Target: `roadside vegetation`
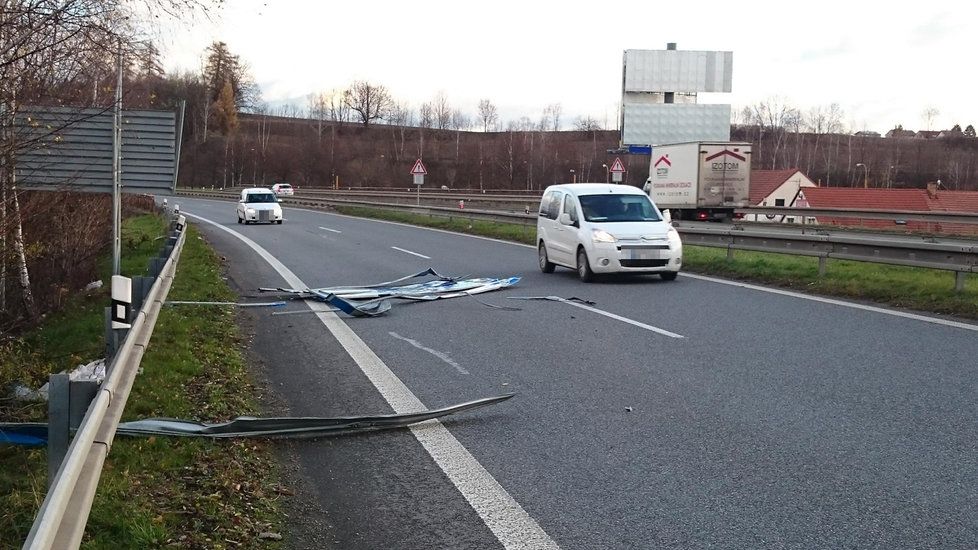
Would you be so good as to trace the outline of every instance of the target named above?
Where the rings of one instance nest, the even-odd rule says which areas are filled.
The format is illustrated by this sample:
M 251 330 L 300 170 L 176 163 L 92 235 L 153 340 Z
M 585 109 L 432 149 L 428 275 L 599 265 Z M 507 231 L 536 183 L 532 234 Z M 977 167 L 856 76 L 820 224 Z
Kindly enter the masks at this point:
M 978 275 L 968 275 L 964 292 L 954 292 L 954 273 L 945 271 L 840 260 L 829 260 L 826 274 L 819 276 L 817 258 L 768 253 L 737 251 L 733 260 L 727 260 L 725 249 L 691 246 L 684 246 L 684 270 L 771 285 L 802 292 L 875 302 L 884 305 L 978 319 Z M 387 220 L 509 240 L 532 245 L 535 240 L 535 226 L 469 220 L 461 217 L 452 219 L 370 208 L 337 206 L 336 211 L 348 215 Z
M 104 469 L 89 521 L 83 548 L 104 549 L 165 547 L 186 548 L 278 548 L 283 516 L 278 500 L 288 491 L 278 485 L 278 468 L 269 444 L 249 440 L 217 441 L 176 438 L 119 438 L 115 440 Z M 259 412 L 256 388 L 249 379 L 233 314 L 229 308 L 163 308 L 128 402 L 123 420 L 153 417 L 169 417 L 213 421 Z M 72 368 L 102 355 L 102 309 L 108 302 L 108 288 L 75 297 L 63 311 L 44 320 L 37 329 L 0 347 L 0 387 L 8 388 L 14 380 L 37 389 L 51 372 Z M 0 459 L 0 548 L 18 548 L 25 538 L 46 491 L 47 466 L 45 448 L 1 446 Z M 235 296 L 220 277 L 219 259 L 191 226 L 168 299 L 177 300 L 235 300 Z M 165 227 L 161 217 L 147 215 L 129 219 L 124 224 L 123 273 L 129 275 L 144 274 L 148 260 L 158 252 Z M 6 398 L 0 398 L 0 418 L 9 421 L 45 421 L 46 403 L 27 404 Z M 108 263 L 103 268 L 103 280 L 108 280 Z

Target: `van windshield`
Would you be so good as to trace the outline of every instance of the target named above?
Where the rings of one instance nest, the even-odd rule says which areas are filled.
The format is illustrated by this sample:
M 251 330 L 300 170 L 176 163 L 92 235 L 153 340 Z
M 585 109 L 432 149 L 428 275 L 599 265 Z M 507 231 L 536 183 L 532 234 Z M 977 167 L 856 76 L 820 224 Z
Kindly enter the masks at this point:
M 618 194 L 599 194 L 597 195 L 583 195 L 579 196 L 582 210 L 585 220 L 595 222 L 654 222 L 662 220 L 648 197 L 644 195 Z
M 246 195 L 245 203 L 272 203 L 277 202 L 275 195 L 271 193 L 250 193 Z

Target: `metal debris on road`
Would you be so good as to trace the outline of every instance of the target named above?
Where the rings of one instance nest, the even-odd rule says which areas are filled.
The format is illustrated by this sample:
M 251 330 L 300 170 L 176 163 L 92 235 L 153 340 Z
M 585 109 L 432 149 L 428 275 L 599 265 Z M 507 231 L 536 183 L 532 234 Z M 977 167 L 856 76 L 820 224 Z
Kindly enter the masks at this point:
M 164 305 L 218 305 L 242 307 L 282 307 L 288 304 L 284 301 L 248 303 L 234 302 L 210 301 L 166 301 Z
M 517 284 L 521 278 L 517 276 L 505 278 L 474 278 L 446 277 L 430 269 L 391 281 L 363 286 L 344 286 L 302 289 L 280 288 L 260 288 L 260 292 L 279 292 L 295 299 L 312 299 L 328 303 L 337 310 L 356 317 L 381 315 L 391 309 L 391 300 L 430 301 L 474 295 L 506 288 Z M 409 280 L 429 276 L 437 279 L 419 283 L 399 284 Z M 512 309 L 505 306 L 499 306 L 480 301 L 484 306 L 502 309 Z
M 574 302 L 592 306 L 596 304 L 596 302 L 578 297 L 565 298 L 557 296 L 532 296 L 530 297 L 508 297 L 508 299 L 521 300 L 545 300 L 561 302 Z
M 365 416 L 333 417 L 280 417 L 270 418 L 238 417 L 228 422 L 214 424 L 166 418 L 154 418 L 120 423 L 116 434 L 130 436 L 166 436 L 224 438 L 255 437 L 322 437 L 404 427 L 414 424 L 456 413 L 501 402 L 511 398 L 516 394 L 507 394 L 499 396 L 484 398 L 434 410 L 412 413 Z M 47 440 L 47 425 L 42 423 L 0 423 L 0 442 L 22 445 L 45 445 Z

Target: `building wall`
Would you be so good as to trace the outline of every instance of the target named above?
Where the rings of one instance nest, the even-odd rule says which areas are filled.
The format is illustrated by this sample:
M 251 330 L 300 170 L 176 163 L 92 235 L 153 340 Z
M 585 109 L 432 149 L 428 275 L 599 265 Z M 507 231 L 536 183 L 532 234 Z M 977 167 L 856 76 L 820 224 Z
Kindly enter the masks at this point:
M 783 200 L 783 206 L 790 207 L 796 207 L 795 200 L 798 194 L 799 189 L 805 187 L 816 187 L 816 184 L 801 172 L 797 171 L 778 187 L 762 200 L 758 206 L 778 206 L 778 200 Z M 802 217 L 776 215 L 772 217 L 762 214 L 745 216 L 746 221 L 754 221 L 768 223 L 794 223 L 799 224 L 803 223 Z M 815 218 L 808 218 L 804 223 L 815 223 Z

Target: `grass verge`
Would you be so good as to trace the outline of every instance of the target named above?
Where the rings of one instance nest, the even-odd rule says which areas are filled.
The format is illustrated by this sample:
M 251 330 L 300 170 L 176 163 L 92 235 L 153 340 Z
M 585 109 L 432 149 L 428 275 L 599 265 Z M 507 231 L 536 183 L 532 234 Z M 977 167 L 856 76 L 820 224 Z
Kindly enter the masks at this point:
M 268 443 L 249 441 L 214 441 L 173 438 L 119 438 L 115 441 L 104 470 L 89 521 L 83 548 L 102 549 L 169 547 L 186 548 L 276 548 L 282 543 L 261 538 L 262 533 L 280 533 L 283 516 L 277 500 L 284 491 L 278 484 L 277 464 Z M 215 421 L 258 412 L 257 393 L 248 376 L 233 313 L 229 308 L 195 308 L 176 306 L 163 308 L 127 405 L 124 420 L 161 416 Z M 53 370 L 61 370 L 100 355 L 102 344 L 102 309 L 107 302 L 105 289 L 101 293 L 80 297 L 63 312 L 46 320 L 41 328 L 0 351 L 0 365 L 18 365 L 17 378 L 36 388 Z M 46 491 L 46 457 L 44 449 L 0 446 L 0 548 L 17 548 L 24 539 Z M 235 300 L 234 295 L 220 277 L 219 260 L 191 226 L 168 299 L 178 300 Z M 143 215 L 125 222 L 124 273 L 139 274 L 163 243 L 155 238 L 164 232 L 161 218 Z M 6 419 L 39 420 L 46 415 L 46 405 L 21 407 L 2 402 L 0 412 Z
M 762 283 L 810 293 L 871 301 L 891 306 L 978 319 L 978 275 L 968 275 L 964 292 L 954 292 L 954 273 L 946 271 L 829 259 L 826 275 L 819 276 L 817 258 L 768 253 L 737 251 L 733 260 L 727 260 L 725 249 L 691 246 L 684 249 L 684 269 L 688 271 Z M 387 220 L 497 238 L 530 244 L 535 243 L 535 226 L 432 217 L 410 213 L 358 207 L 337 206 L 336 211 L 347 215 Z

